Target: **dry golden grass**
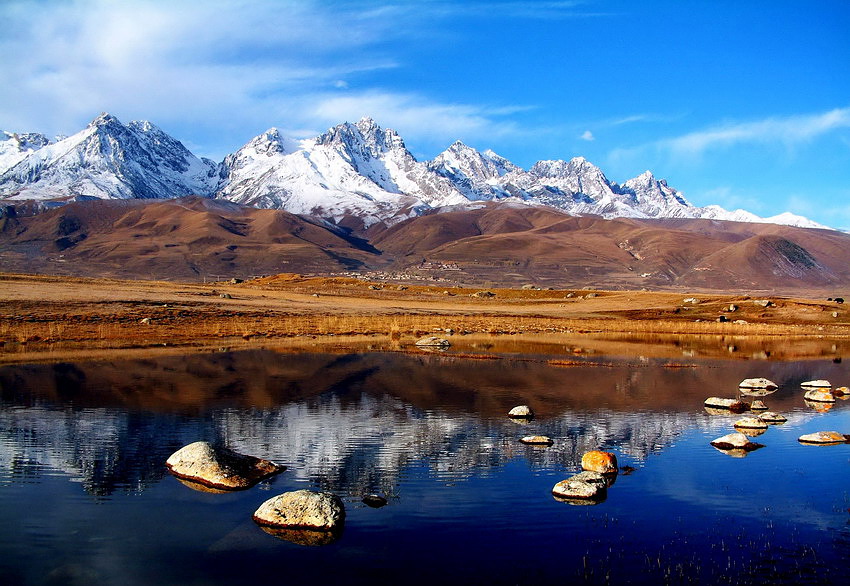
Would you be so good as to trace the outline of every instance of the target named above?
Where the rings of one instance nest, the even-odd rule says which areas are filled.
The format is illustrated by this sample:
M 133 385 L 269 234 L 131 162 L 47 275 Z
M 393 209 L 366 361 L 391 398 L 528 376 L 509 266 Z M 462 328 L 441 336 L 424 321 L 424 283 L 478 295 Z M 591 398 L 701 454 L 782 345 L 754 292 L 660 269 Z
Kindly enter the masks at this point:
M 45 346 L 60 343 L 82 347 L 152 347 L 162 345 L 232 344 L 234 340 L 255 341 L 326 336 L 387 336 L 393 342 L 448 330 L 461 334 L 566 334 L 619 333 L 637 336 L 659 335 L 748 336 L 850 336 L 850 314 L 839 304 L 818 300 L 774 298 L 774 307 L 759 307 L 748 298 L 735 295 L 702 296 L 699 305 L 683 304 L 684 293 L 494 289 L 495 298 L 471 297 L 476 289 L 445 289 L 440 287 L 369 283 L 350 278 L 307 278 L 294 275 L 282 275 L 243 283 L 185 284 L 162 282 L 67 278 L 0 274 L 0 344 L 8 351 L 14 345 Z M 731 302 L 740 307 L 728 319 L 746 319 L 746 324 L 716 321 Z

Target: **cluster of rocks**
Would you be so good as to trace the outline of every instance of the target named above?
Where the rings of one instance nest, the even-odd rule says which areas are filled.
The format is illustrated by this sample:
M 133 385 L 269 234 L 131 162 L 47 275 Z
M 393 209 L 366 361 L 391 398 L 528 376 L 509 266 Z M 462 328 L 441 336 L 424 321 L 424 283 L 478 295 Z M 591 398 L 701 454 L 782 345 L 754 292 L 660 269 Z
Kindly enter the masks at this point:
M 739 396 L 734 398 L 710 397 L 705 400 L 704 407 L 709 414 L 740 413 L 752 412 L 752 415 L 739 418 L 733 425 L 735 432 L 725 435 L 710 442 L 712 446 L 732 456 L 742 457 L 764 445 L 750 440 L 765 433 L 769 426 L 785 423 L 788 419 L 780 414 L 769 410 L 762 400 L 754 397 L 764 397 L 776 391 L 779 385 L 765 378 L 744 379 L 739 385 Z M 805 390 L 804 399 L 806 404 L 818 411 L 828 410 L 835 401 L 835 397 L 850 398 L 850 389 L 843 387 L 833 390 L 831 384 L 825 380 L 806 381 L 801 385 Z M 802 435 L 798 442 L 805 444 L 832 445 L 840 443 L 850 443 L 850 436 L 831 431 Z M 750 398 L 748 403 L 741 396 Z
M 266 532 L 277 537 L 302 545 L 322 545 L 331 543 L 341 536 L 345 518 L 345 508 L 341 499 L 332 493 L 307 490 L 298 490 L 283 493 L 265 501 L 253 514 L 253 520 Z M 283 471 L 285 467 L 268 460 L 238 453 L 225 448 L 214 446 L 208 442 L 199 441 L 183 447 L 167 459 L 166 466 L 171 473 L 189 487 L 206 492 L 226 492 L 249 489 L 261 481 Z
M 607 489 L 613 485 L 619 470 L 616 457 L 613 453 L 596 450 L 584 453 L 581 463 L 582 471 L 557 483 L 552 490 L 553 497 L 557 500 L 576 505 L 590 505 L 602 503 L 607 498 Z M 528 423 L 534 419 L 534 411 L 527 405 L 520 405 L 511 409 L 508 413 L 508 417 L 517 422 Z M 525 435 L 519 441 L 523 444 L 542 447 L 547 447 L 554 444 L 554 439 L 544 435 Z

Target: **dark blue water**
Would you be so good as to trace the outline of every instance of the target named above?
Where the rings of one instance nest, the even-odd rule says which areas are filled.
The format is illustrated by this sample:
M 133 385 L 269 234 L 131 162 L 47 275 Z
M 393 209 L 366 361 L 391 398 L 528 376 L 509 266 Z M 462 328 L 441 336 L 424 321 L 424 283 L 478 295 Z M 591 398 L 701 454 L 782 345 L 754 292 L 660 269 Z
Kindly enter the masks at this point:
M 850 445 L 815 447 L 798 444 L 798 435 L 824 429 L 850 433 L 850 402 L 839 401 L 825 413 L 804 404 L 800 381 L 827 377 L 837 386 L 850 384 L 848 366 L 828 360 L 788 362 L 693 360 L 688 368 L 665 368 L 665 360 L 595 358 L 585 366 L 554 367 L 543 358 L 483 360 L 393 353 L 291 355 L 254 351 L 141 360 L 0 367 L 0 584 L 41 584 L 426 583 L 550 584 L 577 583 L 844 584 L 850 563 Z M 203 439 L 287 464 L 289 470 L 245 492 L 205 494 L 186 487 L 164 471 L 165 458 L 183 445 Z M 343 535 L 332 545 L 308 547 L 277 539 L 259 530 L 250 516 L 267 498 L 298 487 L 331 490 L 343 498 L 348 512 Z M 754 439 L 767 447 L 735 459 L 710 447 L 710 440 L 730 432 L 735 416 L 711 416 L 701 408 L 706 396 L 735 396 L 738 381 L 751 376 L 767 376 L 781 385 L 763 401 L 790 420 Z M 578 471 L 582 453 L 595 447 L 610 450 L 635 471 L 618 476 L 604 503 L 577 507 L 553 499 L 553 484 Z M 504 417 L 519 402 L 532 405 L 539 417 L 525 426 Z M 550 448 L 525 447 L 516 440 L 530 433 L 548 434 L 556 443 Z M 390 504 L 377 510 L 360 503 L 371 491 L 387 495 Z

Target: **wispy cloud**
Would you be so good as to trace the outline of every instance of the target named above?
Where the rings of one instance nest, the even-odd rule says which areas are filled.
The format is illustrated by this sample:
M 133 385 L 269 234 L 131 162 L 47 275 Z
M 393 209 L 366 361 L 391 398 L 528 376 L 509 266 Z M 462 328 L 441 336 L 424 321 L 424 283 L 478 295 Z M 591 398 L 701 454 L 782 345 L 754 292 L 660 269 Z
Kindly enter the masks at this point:
M 593 134 L 590 130 L 586 130 L 578 137 L 582 140 L 587 141 L 593 141 L 596 139 L 595 138 Z
M 503 119 L 528 107 L 509 104 L 494 106 L 449 103 L 424 93 L 393 94 L 358 82 L 376 72 L 400 67 L 391 42 L 421 28 L 423 12 L 408 11 L 411 4 L 364 4 L 356 2 L 212 0 L 201 2 L 142 0 L 125 3 L 108 0 L 45 1 L 36 6 L 25 0 L 8 0 L 0 4 L 0 77 L 14 81 L 14 91 L 7 92 L 0 104 L 0 128 L 17 131 L 74 132 L 101 111 L 107 110 L 123 118 L 148 118 L 167 129 L 190 126 L 195 134 L 179 138 L 209 144 L 212 137 L 228 134 L 244 140 L 269 126 L 324 130 L 328 126 L 365 113 L 376 117 L 380 123 L 424 133 L 425 137 L 500 134 L 511 131 Z M 554 3 L 549 8 L 565 10 L 574 3 Z M 403 18 L 387 18 L 381 11 L 394 11 Z M 216 158 L 224 153 L 218 151 L 198 153 Z M 525 2 L 507 3 L 516 11 Z

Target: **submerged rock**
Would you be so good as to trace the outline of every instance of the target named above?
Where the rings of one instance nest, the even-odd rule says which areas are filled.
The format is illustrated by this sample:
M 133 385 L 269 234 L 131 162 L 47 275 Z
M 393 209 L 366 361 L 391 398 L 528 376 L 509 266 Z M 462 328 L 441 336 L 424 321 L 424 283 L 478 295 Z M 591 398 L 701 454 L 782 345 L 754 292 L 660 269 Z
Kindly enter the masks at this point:
M 711 445 L 721 450 L 735 450 L 752 451 L 765 446 L 757 443 L 751 442 L 747 436 L 739 432 L 735 432 L 716 439 L 710 442 Z
M 547 436 L 535 435 L 530 436 L 526 436 L 522 437 L 519 441 L 525 444 L 543 446 L 550 446 L 554 443 L 552 439 Z
M 599 450 L 586 452 L 582 457 L 581 464 L 583 470 L 587 471 L 596 472 L 602 474 L 616 474 L 618 471 L 617 459 L 613 453 Z
M 804 399 L 808 401 L 816 402 L 831 403 L 835 403 L 835 398 L 832 393 L 826 390 L 820 389 L 814 389 L 807 391 L 804 395 Z
M 831 383 L 827 380 L 821 379 L 802 382 L 801 386 L 805 388 L 811 388 L 828 389 L 832 387 Z
M 529 406 L 525 405 L 514 406 L 508 413 L 508 416 L 512 418 L 525 419 L 530 419 L 534 417 L 534 412 Z
M 739 384 L 739 388 L 746 389 L 774 389 L 779 388 L 777 384 L 765 378 L 750 378 L 742 380 Z
M 254 521 L 263 526 L 292 529 L 309 529 L 323 531 L 331 531 L 341 528 L 345 518 L 344 504 L 339 497 L 331 493 L 306 490 L 299 490 L 281 494 L 266 501 L 256 510 L 253 516 Z
M 820 431 L 813 433 L 804 435 L 799 437 L 798 441 L 805 444 L 832 445 L 846 443 L 850 443 L 850 435 L 845 435 L 835 431 Z
M 224 448 L 216 448 L 208 442 L 200 441 L 185 446 L 171 455 L 166 462 L 166 466 L 174 476 L 216 489 L 237 490 L 249 488 L 261 480 L 284 470 L 286 468 L 270 461 L 247 455 L 243 455 Z
M 425 347 L 447 347 L 451 346 L 451 342 L 446 339 L 435 336 L 427 336 L 416 341 L 415 344 L 416 346 Z

